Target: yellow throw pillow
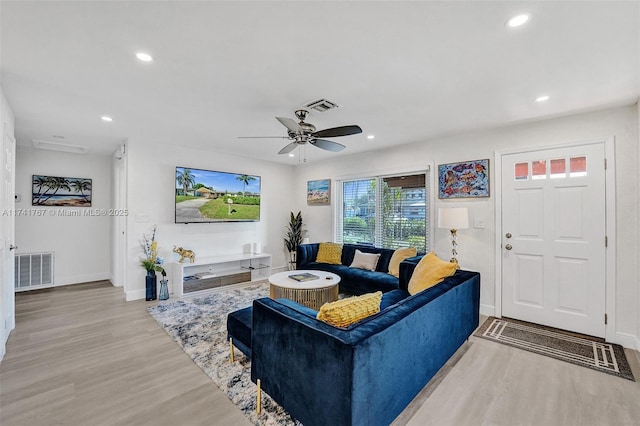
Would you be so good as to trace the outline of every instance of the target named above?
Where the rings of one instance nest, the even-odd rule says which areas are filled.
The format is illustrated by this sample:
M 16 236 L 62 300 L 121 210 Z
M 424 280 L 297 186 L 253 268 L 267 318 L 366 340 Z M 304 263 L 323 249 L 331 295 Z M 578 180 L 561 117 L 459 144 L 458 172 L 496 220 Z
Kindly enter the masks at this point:
M 380 311 L 380 305 L 383 292 L 379 291 L 378 292 L 365 294 L 360 296 L 351 297 L 322 305 L 317 315 L 317 319 L 321 320 L 337 327 L 348 327 L 349 325 L 375 314 Z
M 459 266 L 455 263 L 444 261 L 437 257 L 434 252 L 430 252 L 422 258 L 415 269 L 408 285 L 408 292 L 413 295 L 430 287 L 444 280 L 444 278 L 454 275 L 458 267 Z
M 341 244 L 333 243 L 320 243 L 319 246 L 318 253 L 316 258 L 316 262 L 322 263 L 335 264 L 341 264 L 342 246 Z
M 388 273 L 396 277 L 399 277 L 399 266 L 402 261 L 410 257 L 413 257 L 417 255 L 417 248 L 413 247 L 398 249 L 394 251 L 388 266 Z

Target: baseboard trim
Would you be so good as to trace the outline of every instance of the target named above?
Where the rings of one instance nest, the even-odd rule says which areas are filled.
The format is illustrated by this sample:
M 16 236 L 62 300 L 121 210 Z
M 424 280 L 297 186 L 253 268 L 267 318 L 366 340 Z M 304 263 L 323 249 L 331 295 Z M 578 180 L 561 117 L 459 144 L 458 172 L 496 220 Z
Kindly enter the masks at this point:
M 86 283 L 89 282 L 106 280 L 110 280 L 110 275 L 107 271 L 102 273 L 98 273 L 79 275 L 63 277 L 56 277 L 55 280 L 54 286 L 60 286 L 72 284 Z
M 640 351 L 640 338 L 634 335 L 626 333 L 617 332 L 615 335 L 615 340 L 610 343 L 616 343 L 626 348 L 632 349 Z
M 132 301 L 136 300 L 145 299 L 146 297 L 146 290 L 144 289 L 135 289 L 137 290 L 133 290 L 125 292 L 125 300 L 128 301 Z
M 491 316 L 495 316 L 495 307 L 491 305 L 481 304 L 480 305 L 480 314 L 488 317 Z

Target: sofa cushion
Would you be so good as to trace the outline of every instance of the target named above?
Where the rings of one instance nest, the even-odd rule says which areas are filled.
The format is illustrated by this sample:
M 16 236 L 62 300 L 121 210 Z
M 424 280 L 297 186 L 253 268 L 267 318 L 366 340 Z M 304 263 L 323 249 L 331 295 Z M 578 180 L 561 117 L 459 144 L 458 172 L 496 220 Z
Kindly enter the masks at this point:
M 380 305 L 380 310 L 382 311 L 389 307 L 394 305 L 402 300 L 403 300 L 410 296 L 408 292 L 404 290 L 397 289 L 384 293 L 383 294 L 382 299 Z
M 372 246 L 360 244 L 344 244 L 342 248 L 342 265 L 349 265 L 352 263 L 355 256 L 355 251 L 358 250 L 364 253 L 370 253 L 381 254 L 375 270 L 378 272 L 383 272 L 387 274 L 389 262 L 394 251 L 393 249 L 389 249 L 379 248 Z
M 278 298 L 277 301 L 282 304 L 296 310 L 300 313 L 305 315 L 311 318 L 316 318 L 318 311 L 286 298 Z
M 409 282 L 408 291 L 412 296 L 442 281 L 447 277 L 454 275 L 459 266 L 455 263 L 444 261 L 437 257 L 434 252 L 430 252 L 422 258 L 416 267 Z
M 384 293 L 398 288 L 398 278 L 392 276 L 386 273 L 383 273 L 350 267 L 345 265 L 337 265 L 314 262 L 304 264 L 304 268 L 310 270 L 320 270 L 337 274 L 342 278 L 339 284 L 340 292 L 357 295 L 368 293 L 379 290 Z
M 319 246 L 316 261 L 320 263 L 337 264 L 341 264 L 342 249 L 342 245 L 335 243 L 320 243 Z
M 229 313 L 227 317 L 227 329 L 228 337 L 233 338 L 233 344 L 243 353 L 249 358 L 251 358 L 251 347 L 252 307 L 251 306 Z
M 379 312 L 382 296 L 382 292 L 378 292 L 365 294 L 360 296 L 351 297 L 333 302 L 325 303 L 318 312 L 317 319 L 321 320 L 334 326 L 344 328 L 352 324 Z
M 356 248 L 355 255 L 353 261 L 350 265 L 351 268 L 356 268 L 363 269 L 371 271 L 375 271 L 380 255 L 379 253 L 364 253 L 357 249 Z
M 390 260 L 388 269 L 388 273 L 396 277 L 399 277 L 399 266 L 402 261 L 408 258 L 413 257 L 417 255 L 417 248 L 413 247 L 408 248 L 396 249 L 393 254 Z

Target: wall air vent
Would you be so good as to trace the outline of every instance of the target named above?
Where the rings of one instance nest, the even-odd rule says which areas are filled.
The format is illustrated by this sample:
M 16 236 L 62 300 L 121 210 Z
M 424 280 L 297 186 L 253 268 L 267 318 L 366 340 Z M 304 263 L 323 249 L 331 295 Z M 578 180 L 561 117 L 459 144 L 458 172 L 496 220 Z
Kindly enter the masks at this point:
M 89 148 L 85 146 L 71 144 L 58 142 L 49 141 L 34 139 L 32 139 L 32 143 L 34 148 L 41 149 L 57 151 L 80 154 L 85 154 L 89 152 Z
M 53 278 L 54 252 L 43 252 L 41 253 L 15 254 L 15 291 L 29 290 L 34 288 L 49 287 L 53 285 Z
M 320 99 L 308 103 L 304 105 L 305 108 L 312 109 L 319 112 L 324 112 L 331 109 L 337 108 L 340 106 L 333 102 L 326 99 Z

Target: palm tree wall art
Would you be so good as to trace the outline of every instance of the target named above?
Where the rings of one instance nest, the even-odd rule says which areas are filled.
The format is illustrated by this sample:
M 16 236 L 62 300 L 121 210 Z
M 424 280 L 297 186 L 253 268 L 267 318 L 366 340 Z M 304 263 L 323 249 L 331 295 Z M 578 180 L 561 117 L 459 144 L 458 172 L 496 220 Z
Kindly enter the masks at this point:
M 32 205 L 37 206 L 56 206 L 79 207 L 90 207 L 92 199 L 92 179 L 84 178 L 58 177 L 39 175 L 33 175 L 32 180 Z

